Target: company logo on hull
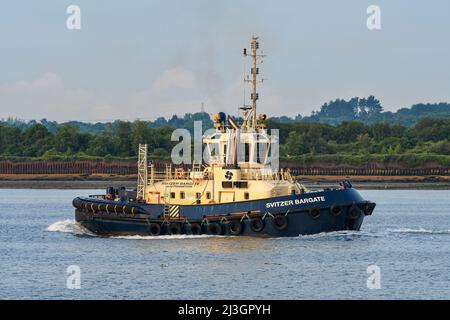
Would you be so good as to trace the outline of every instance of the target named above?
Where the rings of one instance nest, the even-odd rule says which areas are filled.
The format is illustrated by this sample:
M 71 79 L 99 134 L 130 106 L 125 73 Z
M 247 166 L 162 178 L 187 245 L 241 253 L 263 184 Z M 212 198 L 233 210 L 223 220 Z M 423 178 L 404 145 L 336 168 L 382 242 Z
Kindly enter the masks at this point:
M 266 208 L 272 208 L 296 205 L 308 203 L 325 202 L 325 196 L 317 196 L 319 197 L 314 197 L 299 199 L 281 201 L 266 203 Z

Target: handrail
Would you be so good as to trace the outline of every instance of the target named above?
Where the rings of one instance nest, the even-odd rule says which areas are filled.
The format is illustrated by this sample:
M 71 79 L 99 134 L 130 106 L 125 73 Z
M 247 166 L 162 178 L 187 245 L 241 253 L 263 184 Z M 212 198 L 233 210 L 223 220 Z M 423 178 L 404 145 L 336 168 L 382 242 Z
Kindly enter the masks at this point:
M 170 170 L 160 171 L 152 171 L 152 181 L 175 180 L 213 180 L 213 173 L 205 170 L 201 171 L 195 170 L 186 170 L 182 168 L 174 168 Z M 292 175 L 291 175 L 289 170 L 283 170 L 274 172 L 269 168 L 241 168 L 241 180 L 270 180 L 275 181 L 286 180 L 293 181 Z

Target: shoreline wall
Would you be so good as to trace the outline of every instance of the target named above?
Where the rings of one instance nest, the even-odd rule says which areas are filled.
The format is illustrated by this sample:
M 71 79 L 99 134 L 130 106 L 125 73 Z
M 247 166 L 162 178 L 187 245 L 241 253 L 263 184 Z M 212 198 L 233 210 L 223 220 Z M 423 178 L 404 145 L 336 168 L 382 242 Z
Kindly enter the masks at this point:
M 304 175 L 313 176 L 313 175 L 342 176 L 354 175 L 361 176 L 450 176 L 450 168 L 440 166 L 434 163 L 429 163 L 416 167 L 410 167 L 396 163 L 369 163 L 362 165 L 357 165 L 326 163 L 308 163 L 308 165 L 297 164 L 294 162 L 281 162 L 281 168 L 288 168 L 294 176 Z M 0 174 L 7 175 L 58 174 L 66 174 L 91 175 L 95 174 L 126 175 L 132 175 L 137 173 L 137 163 L 134 161 L 75 161 L 0 161 Z M 171 163 L 168 161 L 159 161 L 155 160 L 153 162 L 158 171 L 164 171 L 166 166 Z

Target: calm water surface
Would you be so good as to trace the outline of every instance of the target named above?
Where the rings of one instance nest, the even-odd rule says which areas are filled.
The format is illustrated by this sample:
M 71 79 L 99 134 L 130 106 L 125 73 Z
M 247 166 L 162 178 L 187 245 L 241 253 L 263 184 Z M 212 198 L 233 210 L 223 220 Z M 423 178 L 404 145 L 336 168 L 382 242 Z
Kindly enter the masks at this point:
M 405 299 L 450 299 L 450 190 L 365 190 L 361 192 L 366 198 L 376 202 L 377 206 L 373 216 L 367 217 L 360 232 L 333 233 L 291 238 L 265 239 L 235 237 L 189 237 L 183 236 L 111 238 L 96 237 L 85 233 L 73 220 L 72 200 L 76 195 L 97 194 L 100 190 L 0 190 L 0 299 L 117 299 L 231 299 L 235 298 L 268 299 L 378 299 L 382 298 Z M 67 289 L 67 267 L 75 264 L 81 268 L 81 289 Z M 367 287 L 369 265 L 378 265 L 381 275 L 381 288 L 373 291 Z

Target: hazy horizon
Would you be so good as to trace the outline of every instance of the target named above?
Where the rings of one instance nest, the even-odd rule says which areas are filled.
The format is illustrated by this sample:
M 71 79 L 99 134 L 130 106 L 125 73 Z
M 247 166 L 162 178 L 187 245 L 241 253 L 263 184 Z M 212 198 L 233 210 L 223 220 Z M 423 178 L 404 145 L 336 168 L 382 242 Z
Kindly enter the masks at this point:
M 374 95 L 388 112 L 419 103 L 450 102 L 450 44 L 448 40 L 450 31 L 450 2 L 442 0 L 428 2 L 350 0 L 340 3 L 329 1 L 297 1 L 215 0 L 173 0 L 135 1 L 131 4 L 123 1 L 34 1 L 18 0 L 3 5 L 0 14 L 0 48 L 2 55 L 0 62 L 0 118 L 44 119 L 59 121 L 79 120 L 90 122 L 116 120 L 152 119 L 199 112 L 203 102 L 206 113 L 222 111 L 235 114 L 244 101 L 244 70 L 248 72 L 250 65 L 242 55 L 242 48 L 249 46 L 250 37 L 254 34 L 260 37 L 260 47 L 268 56 L 260 67 L 262 76 L 267 79 L 260 87 L 259 111 L 272 116 L 309 115 L 323 104 L 331 100 Z M 81 7 L 81 30 L 68 30 L 66 9 L 71 3 Z M 369 30 L 366 25 L 368 5 L 377 4 L 381 10 L 381 30 Z
M 80 118 L 56 120 L 47 117 L 32 119 L 27 119 L 16 117 L 1 117 L 0 121 L 23 121 L 27 122 L 34 121 L 39 122 L 45 119 L 46 121 L 53 122 L 62 123 L 74 121 L 76 122 L 93 123 L 108 123 L 116 121 L 137 121 L 135 120 L 148 121 L 152 122 L 160 118 L 164 118 L 169 121 L 174 116 L 181 118 L 188 114 L 202 113 L 201 109 L 195 111 L 175 114 L 169 115 L 164 115 L 156 116 L 149 118 L 140 118 L 138 117 L 130 119 L 124 119 L 120 118 L 112 119 L 87 120 Z M 298 115 L 289 115 L 273 113 L 268 118 L 278 117 L 282 117 L 286 116 L 293 119 Z M 382 110 L 385 111 L 396 112 L 401 109 L 404 108 L 410 109 L 413 105 L 417 104 L 421 104 L 421 102 L 414 104 L 410 106 L 406 106 L 395 110 Z M 242 117 L 242 113 L 237 111 L 234 113 L 228 113 L 231 115 L 237 117 Z M 311 116 L 313 114 L 301 114 L 302 118 Z M 211 119 L 214 114 L 205 110 L 204 112 L 210 115 Z M 440 101 L 435 104 L 444 103 L 450 104 L 449 102 Z M 317 110 L 321 110 L 318 107 Z

